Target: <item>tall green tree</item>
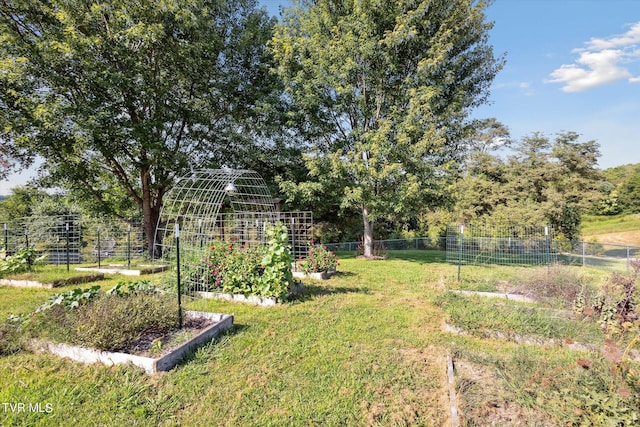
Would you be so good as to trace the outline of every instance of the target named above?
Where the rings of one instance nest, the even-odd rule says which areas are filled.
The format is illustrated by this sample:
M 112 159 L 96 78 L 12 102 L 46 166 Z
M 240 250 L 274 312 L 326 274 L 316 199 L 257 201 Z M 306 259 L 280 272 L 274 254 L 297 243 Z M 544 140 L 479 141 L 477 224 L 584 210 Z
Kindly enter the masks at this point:
M 115 0 L 107 2 L 75 0 L 0 0 L 0 141 L 8 141 L 13 149 L 44 158 L 41 170 L 41 183 L 60 186 L 94 199 L 97 209 L 122 216 L 128 215 L 133 204 L 141 211 L 150 253 L 154 253 L 155 229 L 164 197 L 176 178 L 201 165 L 233 165 L 241 162 L 251 144 L 258 152 L 269 138 L 268 133 L 281 98 L 265 52 L 266 41 L 271 37 L 272 20 L 264 10 L 256 10 L 256 0 Z
M 513 146 L 514 154 L 505 159 L 483 152 L 476 152 L 467 163 L 467 168 L 462 180 L 457 183 L 455 192 L 458 196 L 456 211 L 459 218 L 469 221 L 476 220 L 499 224 L 551 225 L 565 237 L 572 240 L 578 239 L 582 213 L 590 212 L 603 196 L 601 190 L 604 178 L 597 168 L 597 160 L 600 155 L 598 145 L 595 141 L 579 142 L 579 135 L 574 132 L 565 132 L 557 135 L 553 141 L 539 132 L 525 137 Z
M 286 81 L 289 98 L 298 114 L 292 117 L 299 125 L 299 132 L 312 146 L 306 157 L 312 180 L 329 185 L 340 184 L 342 207 L 356 207 L 362 214 L 365 256 L 372 256 L 375 220 L 410 215 L 423 204 L 436 204 L 442 196 L 446 171 L 455 161 L 469 124 L 467 120 L 470 110 L 486 101 L 491 82 L 502 65 L 502 60 L 495 58 L 487 39 L 491 23 L 485 22 L 484 10 L 487 3 L 468 0 L 304 0 L 285 12 L 271 42 L 278 72 Z
M 636 166 L 626 179 L 622 182 L 618 188 L 618 192 L 621 204 L 622 204 L 625 211 L 632 213 L 636 213 L 640 212 L 640 166 Z

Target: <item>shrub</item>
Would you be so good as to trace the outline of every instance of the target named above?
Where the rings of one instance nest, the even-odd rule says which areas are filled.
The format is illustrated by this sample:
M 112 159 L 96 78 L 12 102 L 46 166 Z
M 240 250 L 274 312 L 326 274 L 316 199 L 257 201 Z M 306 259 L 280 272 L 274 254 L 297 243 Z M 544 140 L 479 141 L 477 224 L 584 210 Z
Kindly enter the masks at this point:
M 339 261 L 334 252 L 328 251 L 326 246 L 311 246 L 309 250 L 306 258 L 298 262 L 298 266 L 304 273 L 323 272 L 328 272 L 337 268 Z M 313 245 L 313 240 L 310 244 Z
M 637 303 L 636 298 L 637 282 L 640 275 L 640 261 L 632 261 L 631 266 L 633 271 L 629 276 L 617 273 L 612 273 L 603 289 L 595 295 L 582 292 L 576 298 L 574 305 L 574 311 L 584 316 L 598 319 L 604 332 L 611 335 L 623 334 L 629 331 L 636 334 L 640 329 L 640 314 L 636 311 Z

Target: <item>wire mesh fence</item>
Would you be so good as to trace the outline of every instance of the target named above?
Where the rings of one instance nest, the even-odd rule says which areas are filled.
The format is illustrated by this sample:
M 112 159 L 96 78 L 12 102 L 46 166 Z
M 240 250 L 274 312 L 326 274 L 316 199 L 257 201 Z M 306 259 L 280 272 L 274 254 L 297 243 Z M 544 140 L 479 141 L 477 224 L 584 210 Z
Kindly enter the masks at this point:
M 463 243 L 476 251 L 475 256 L 463 250 L 462 263 L 467 264 L 491 263 L 501 265 L 544 265 L 548 263 L 590 267 L 615 272 L 631 272 L 631 261 L 640 260 L 640 246 L 596 242 L 570 241 L 552 239 L 550 235 L 548 244 L 546 237 L 538 237 L 538 242 L 519 242 L 520 238 L 476 236 Z M 411 250 L 432 250 L 441 251 L 444 259 L 453 264 L 457 265 L 460 259 L 459 230 L 453 236 L 437 238 L 418 238 L 378 240 L 373 241 L 382 251 Z M 358 253 L 362 245 L 360 241 L 345 242 L 324 244 L 330 251 Z M 505 253 L 495 252 L 499 247 Z M 539 233 L 543 233 L 544 228 L 540 228 Z M 445 252 L 449 243 L 449 253 Z
M 557 262 L 557 255 L 553 243 L 553 229 L 546 227 L 515 227 L 449 226 L 447 230 L 447 239 L 446 250 L 448 262 L 466 265 L 482 265 L 486 264 L 527 266 L 542 265 L 548 265 Z
M 2 221 L 3 227 L 3 236 L 2 245 L 5 255 L 11 255 L 23 248 L 29 247 L 44 257 L 44 261 L 51 264 L 59 264 L 100 263 L 104 261 L 120 261 L 141 258 L 145 257 L 145 247 L 143 231 L 140 222 L 86 217 L 78 215 L 64 215 L 60 216 L 36 216 Z
M 576 265 L 588 267 L 599 268 L 617 272 L 631 272 L 631 262 L 640 259 L 640 247 L 637 246 L 595 242 L 573 241 L 563 241 L 559 240 L 554 242 L 556 246 L 558 254 L 558 262 L 569 265 Z
M 446 246 L 446 237 L 438 238 L 421 237 L 419 238 L 389 239 L 381 240 L 374 240 L 374 246 L 377 246 L 381 251 L 392 250 L 390 251 L 399 250 L 444 250 Z M 362 245 L 362 241 L 350 241 L 352 242 L 330 243 L 323 244 L 328 250 L 336 252 L 356 252 L 361 251 Z

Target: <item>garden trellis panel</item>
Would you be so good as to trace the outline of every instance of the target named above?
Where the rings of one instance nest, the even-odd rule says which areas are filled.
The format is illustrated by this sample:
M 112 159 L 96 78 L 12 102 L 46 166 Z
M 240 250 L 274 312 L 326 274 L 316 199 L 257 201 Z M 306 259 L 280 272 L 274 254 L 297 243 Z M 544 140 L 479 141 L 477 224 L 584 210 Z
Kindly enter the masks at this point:
M 470 225 L 463 226 L 457 225 L 447 227 L 446 256 L 448 262 L 460 265 L 482 265 L 491 264 L 524 266 L 547 265 L 557 262 L 557 254 L 553 244 L 553 229 L 549 227 L 537 227 L 521 226 L 497 227 Z

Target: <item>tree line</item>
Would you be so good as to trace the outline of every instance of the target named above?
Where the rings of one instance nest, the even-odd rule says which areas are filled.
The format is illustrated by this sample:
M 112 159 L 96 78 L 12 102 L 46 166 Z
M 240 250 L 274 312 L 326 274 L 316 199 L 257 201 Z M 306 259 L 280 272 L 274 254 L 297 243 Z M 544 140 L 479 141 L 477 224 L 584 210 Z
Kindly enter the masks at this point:
M 198 168 L 238 167 L 257 170 L 291 208 L 313 209 L 322 240 L 363 238 L 365 255 L 372 255 L 373 238 L 416 232 L 438 233 L 445 221 L 508 221 L 517 217 L 530 222 L 550 222 L 569 238 L 577 234 L 580 214 L 594 206 L 625 206 L 618 187 L 612 188 L 595 168 L 599 153 L 596 142 L 579 142 L 577 133 L 560 134 L 553 143 L 545 135 L 532 135 L 517 143 L 510 142 L 507 130 L 496 119 L 473 120 L 473 109 L 487 102 L 491 83 L 506 61 L 504 55 L 494 53 L 487 36 L 492 26 L 484 14 L 487 3 L 468 0 L 302 0 L 284 11 L 280 20 L 272 17 L 253 0 L 81 1 L 0 0 L 0 161 L 5 175 L 40 158 L 36 188 L 58 188 L 66 205 L 89 212 L 123 218 L 142 217 L 150 253 L 161 206 L 176 179 Z M 505 159 L 492 151 L 505 143 L 514 150 Z

